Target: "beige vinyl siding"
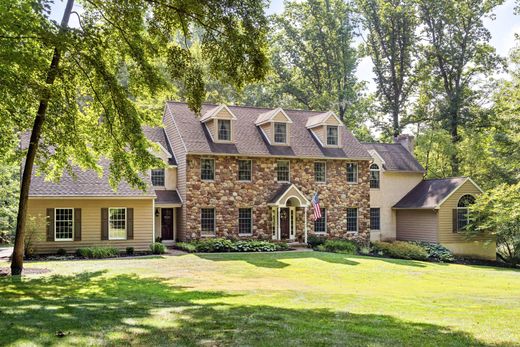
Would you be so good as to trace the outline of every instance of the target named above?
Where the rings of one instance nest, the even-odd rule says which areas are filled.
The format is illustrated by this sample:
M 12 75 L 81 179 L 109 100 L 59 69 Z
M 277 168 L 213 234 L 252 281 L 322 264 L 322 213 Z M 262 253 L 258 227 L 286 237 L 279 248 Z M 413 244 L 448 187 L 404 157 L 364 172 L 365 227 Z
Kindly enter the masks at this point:
M 415 209 L 413 210 L 397 210 L 396 214 L 397 216 L 397 239 L 407 241 L 422 241 L 437 242 L 437 213 L 433 210 L 421 210 Z
M 464 184 L 451 195 L 439 208 L 439 243 L 465 243 L 468 241 L 463 234 L 453 232 L 453 209 L 457 207 L 458 202 L 461 197 L 466 194 L 471 194 L 476 197 L 480 194 L 479 190 L 471 181 L 467 180 Z M 478 239 L 482 240 L 489 238 L 484 235 Z
M 166 133 L 177 161 L 177 189 L 182 201 L 186 201 L 186 149 L 179 134 L 179 131 L 176 124 L 173 119 L 169 105 L 166 108 L 163 120 Z M 181 240 L 185 240 L 186 212 L 185 206 L 184 205 L 176 216 L 177 228 L 177 237 Z
M 55 253 L 58 249 L 62 248 L 70 252 L 74 252 L 81 247 L 104 246 L 116 247 L 124 251 L 126 247 L 133 247 L 137 250 L 148 250 L 153 238 L 153 199 L 150 198 L 144 199 L 39 199 L 30 198 L 28 204 L 28 216 L 41 216 L 41 223 L 37 226 L 36 233 L 36 240 L 34 244 L 36 253 Z M 46 210 L 49 208 L 81 208 L 81 241 L 46 241 L 46 222 L 45 224 Z M 118 207 L 133 208 L 133 233 L 134 235 L 133 240 L 101 240 L 101 208 Z
M 177 170 L 176 166 L 171 168 L 167 168 L 165 171 L 165 189 L 169 190 L 173 190 L 177 189 Z

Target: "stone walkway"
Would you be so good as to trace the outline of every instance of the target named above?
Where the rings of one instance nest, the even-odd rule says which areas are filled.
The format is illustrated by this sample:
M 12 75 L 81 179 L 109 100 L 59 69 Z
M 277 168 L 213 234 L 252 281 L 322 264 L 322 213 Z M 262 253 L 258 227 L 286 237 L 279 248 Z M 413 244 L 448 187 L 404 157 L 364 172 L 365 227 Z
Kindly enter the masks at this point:
M 0 248 L 0 259 L 8 259 L 12 253 L 13 249 L 12 247 L 8 247 L 6 248 Z

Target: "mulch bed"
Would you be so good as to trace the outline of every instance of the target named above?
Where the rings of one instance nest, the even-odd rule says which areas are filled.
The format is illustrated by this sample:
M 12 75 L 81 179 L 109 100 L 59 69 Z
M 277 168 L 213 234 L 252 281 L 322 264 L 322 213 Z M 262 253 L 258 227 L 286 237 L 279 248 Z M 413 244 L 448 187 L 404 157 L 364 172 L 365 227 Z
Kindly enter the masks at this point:
M 32 275 L 43 274 L 51 272 L 51 270 L 44 268 L 24 268 L 23 271 L 23 275 Z M 0 277 L 5 276 L 9 276 L 11 271 L 10 268 L 6 267 L 0 267 Z

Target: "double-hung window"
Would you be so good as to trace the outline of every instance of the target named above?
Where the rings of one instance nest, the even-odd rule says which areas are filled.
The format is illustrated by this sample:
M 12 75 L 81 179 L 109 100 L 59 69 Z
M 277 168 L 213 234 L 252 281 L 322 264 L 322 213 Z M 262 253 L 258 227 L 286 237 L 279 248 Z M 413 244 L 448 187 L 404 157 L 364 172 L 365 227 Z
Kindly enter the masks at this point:
M 224 120 L 220 119 L 217 121 L 218 131 L 218 140 L 221 141 L 231 141 L 231 121 L 229 120 Z
M 327 216 L 326 212 L 327 212 L 325 208 L 321 208 L 321 218 L 315 220 L 314 223 L 314 232 L 317 233 L 326 233 L 327 231 Z
M 376 189 L 380 188 L 380 170 L 378 165 L 376 164 L 371 164 L 370 169 L 370 188 Z
M 288 160 L 279 160 L 278 159 L 276 168 L 277 174 L 277 181 L 280 182 L 289 182 L 290 180 L 290 165 Z
M 213 208 L 201 208 L 201 217 L 200 221 L 201 225 L 201 231 L 203 235 L 214 235 L 215 233 L 215 209 Z
M 127 214 L 126 208 L 109 208 L 109 240 L 125 240 L 127 237 Z
M 314 165 L 315 182 L 321 183 L 325 183 L 326 181 L 326 163 L 324 162 L 315 162 Z
M 332 146 L 337 146 L 339 142 L 338 139 L 338 126 L 327 126 L 327 145 Z
M 55 208 L 55 241 L 73 241 L 74 235 L 74 208 Z
M 347 163 L 346 169 L 347 171 L 347 183 L 357 183 L 358 181 L 358 164 L 356 163 Z
M 358 209 L 356 208 L 347 208 L 346 219 L 346 231 L 350 233 L 357 233 L 358 231 Z
M 214 159 L 210 159 L 204 158 L 202 159 L 201 160 L 201 179 L 204 180 L 214 180 L 215 172 L 215 163 Z
M 286 144 L 287 142 L 287 123 L 275 122 L 274 125 L 274 142 L 280 144 Z
M 252 160 L 238 160 L 238 180 L 241 181 L 251 181 L 252 175 Z
M 238 221 L 239 229 L 239 234 L 244 235 L 248 235 L 252 234 L 252 209 L 250 208 L 239 208 L 239 217 Z
M 165 170 L 163 169 L 153 169 L 151 172 L 151 178 L 153 186 L 157 186 L 162 187 L 165 185 Z
M 370 208 L 370 229 L 373 230 L 380 230 L 380 208 Z

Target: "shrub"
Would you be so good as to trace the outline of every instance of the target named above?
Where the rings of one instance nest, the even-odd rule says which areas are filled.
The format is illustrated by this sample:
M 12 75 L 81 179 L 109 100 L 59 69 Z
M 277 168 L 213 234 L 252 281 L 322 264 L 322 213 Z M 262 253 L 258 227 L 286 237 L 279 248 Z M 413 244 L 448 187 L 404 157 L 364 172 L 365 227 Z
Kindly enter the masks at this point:
M 61 248 L 57 250 L 57 255 L 60 256 L 66 256 L 67 252 L 65 249 Z
M 268 241 L 256 240 L 238 240 L 238 241 L 220 238 L 214 239 L 206 239 L 189 242 L 181 242 L 176 244 L 176 248 L 188 252 L 199 252 L 203 253 L 222 252 L 268 252 L 288 250 L 289 248 L 286 243 L 273 243 Z
M 428 259 L 443 262 L 454 262 L 455 258 L 451 251 L 445 247 L 437 243 L 425 242 L 423 241 L 413 242 L 413 243 L 425 249 L 428 254 Z
M 153 254 L 164 254 L 166 251 L 166 247 L 161 243 L 159 243 L 155 242 L 157 243 L 152 243 L 150 246 L 150 248 Z
M 158 236 L 157 238 L 156 236 L 155 242 L 158 243 L 162 243 L 162 237 Z
M 179 242 L 175 244 L 175 247 L 180 250 L 191 253 L 196 252 L 197 250 L 196 244 L 192 242 L 193 243 L 185 242 Z
M 319 249 L 322 250 L 329 252 L 341 253 L 348 254 L 356 254 L 357 248 L 356 244 L 352 241 L 346 240 L 336 240 L 330 239 L 332 240 L 327 240 L 321 245 L 319 245 Z
M 134 247 L 127 247 L 126 250 L 126 254 L 129 255 L 134 255 Z
M 119 255 L 119 249 L 112 247 L 87 247 L 83 248 L 79 248 L 76 252 L 76 256 L 80 257 L 92 259 L 99 259 L 104 258 L 115 257 Z
M 307 242 L 308 246 L 313 249 L 316 249 L 316 247 L 323 244 L 327 240 L 326 237 L 322 236 L 314 235 L 310 235 L 309 237 L 308 235 Z
M 422 247 L 416 244 L 400 241 L 396 241 L 394 242 L 375 242 L 373 245 L 374 251 L 381 253 L 386 256 L 394 258 L 408 259 L 419 260 L 428 260 L 428 254 L 426 250 Z

